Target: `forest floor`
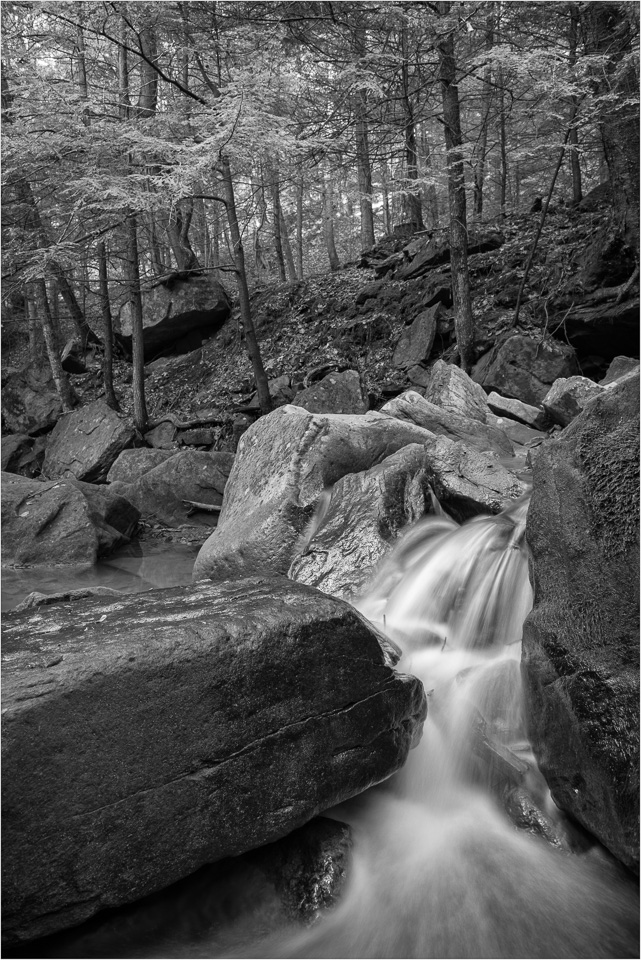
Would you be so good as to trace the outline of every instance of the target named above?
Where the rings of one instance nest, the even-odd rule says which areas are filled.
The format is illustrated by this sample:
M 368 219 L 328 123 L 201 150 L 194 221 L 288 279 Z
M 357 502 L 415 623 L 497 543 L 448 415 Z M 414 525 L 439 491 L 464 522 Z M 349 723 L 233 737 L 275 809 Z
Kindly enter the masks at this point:
M 404 327 L 422 310 L 427 290 L 449 282 L 449 265 L 443 265 L 414 280 L 382 280 L 375 296 L 362 301 L 363 291 L 377 281 L 375 269 L 350 263 L 337 272 L 316 275 L 291 283 L 273 282 L 253 290 L 251 304 L 264 364 L 270 381 L 286 374 L 295 390 L 333 370 L 357 369 L 372 409 L 382 405 L 389 396 L 411 386 L 406 375 L 392 366 L 393 354 Z M 513 216 L 482 228 L 499 230 L 505 240 L 497 250 L 471 255 L 469 261 L 478 357 L 512 332 L 563 339 L 563 329 L 550 320 L 550 306 L 562 291 L 572 290 L 586 244 L 604 222 L 606 211 L 582 213 L 561 206 L 548 213 L 524 291 L 523 302 L 517 326 L 512 325 L 518 290 L 539 221 L 539 214 Z M 225 326 L 193 354 L 157 360 L 146 368 L 146 400 L 151 421 L 170 413 L 181 420 L 216 411 L 221 425 L 218 446 L 227 446 L 235 421 L 246 415 L 254 391 L 252 371 L 245 347 L 237 306 Z M 431 358 L 453 360 L 456 355 L 451 308 L 445 307 Z M 71 376 L 74 389 L 84 404 L 104 393 L 98 361 L 85 374 Z M 117 358 L 114 369 L 115 390 L 124 413 L 132 412 L 131 364 Z M 409 240 L 382 239 L 378 255 L 401 249 Z M 3 354 L 3 365 L 19 366 L 24 344 Z

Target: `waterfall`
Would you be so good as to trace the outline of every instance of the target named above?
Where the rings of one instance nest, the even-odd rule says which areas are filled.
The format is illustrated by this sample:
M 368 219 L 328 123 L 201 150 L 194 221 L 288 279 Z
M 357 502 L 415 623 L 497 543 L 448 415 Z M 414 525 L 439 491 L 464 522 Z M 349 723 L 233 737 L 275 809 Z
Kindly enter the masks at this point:
M 381 958 L 638 957 L 636 892 L 634 886 L 604 850 L 571 825 L 554 805 L 529 747 L 524 724 L 519 660 L 522 623 L 532 604 L 524 533 L 528 501 L 527 496 L 497 516 L 477 518 L 461 526 L 443 515 L 426 517 L 402 537 L 356 606 L 404 650 L 399 669 L 421 677 L 428 695 L 428 713 L 423 738 L 397 776 L 329 813 L 352 824 L 355 844 L 350 881 L 339 905 L 310 930 L 273 936 L 219 954 L 202 945 L 189 956 Z

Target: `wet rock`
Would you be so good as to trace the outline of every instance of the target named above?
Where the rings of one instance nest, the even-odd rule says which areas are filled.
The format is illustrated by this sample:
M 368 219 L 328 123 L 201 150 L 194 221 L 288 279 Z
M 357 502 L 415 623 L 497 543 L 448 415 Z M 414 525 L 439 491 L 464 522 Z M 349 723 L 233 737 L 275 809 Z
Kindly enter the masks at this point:
M 129 903 L 194 872 L 199 866 L 264 845 L 303 825 L 316 814 L 392 775 L 420 736 L 426 705 L 420 681 L 396 673 L 374 630 L 350 606 L 281 577 L 220 583 L 205 583 L 125 597 L 82 601 L 6 615 L 3 626 L 4 936 L 12 941 L 39 936 L 76 924 L 104 908 Z M 320 891 L 308 900 L 312 911 L 323 897 Z
M 176 454 L 178 450 L 153 449 L 141 447 L 122 451 L 110 469 L 107 475 L 107 482 L 120 481 L 124 483 L 133 483 L 143 475 Z
M 145 361 L 151 360 L 163 350 L 172 347 L 175 352 L 184 353 L 191 352 L 197 345 L 187 336 L 193 331 L 198 331 L 203 336 L 210 337 L 221 328 L 230 315 L 231 303 L 222 286 L 209 276 L 173 274 L 152 286 L 142 290 L 144 350 Z M 131 303 L 125 303 L 119 314 L 119 339 L 131 352 Z
M 20 370 L 13 372 L 5 379 L 2 389 L 2 419 L 7 429 L 13 433 L 22 433 L 31 434 L 51 428 L 62 414 L 62 407 L 49 366 L 38 364 L 31 364 Z
M 258 420 L 240 439 L 237 456 L 230 475 L 217 528 L 201 549 L 194 567 L 194 577 L 226 578 L 256 572 L 286 573 L 301 543 L 325 487 L 332 485 L 347 474 L 369 469 L 402 447 L 432 439 L 433 435 L 420 427 L 374 412 L 362 415 L 312 414 L 298 406 L 287 405 Z
M 442 360 L 437 360 L 430 369 L 430 376 L 424 395 L 428 401 L 445 410 L 486 424 L 488 417 L 488 403 L 485 393 L 482 388 L 469 377 L 465 372 L 455 365 L 446 363 Z
M 81 588 L 50 594 L 44 594 L 35 590 L 27 595 L 13 610 L 17 613 L 58 602 L 69 602 L 96 597 L 118 597 L 123 595 L 118 591 L 112 588 L 100 586 Z
M 490 392 L 487 398 L 487 404 L 494 413 L 500 417 L 506 417 L 538 430 L 543 430 L 548 424 L 548 419 L 544 410 L 539 406 L 534 406 L 513 398 L 509 398 L 501 396 L 495 392 Z
M 411 443 L 367 471 L 347 474 L 333 486 L 324 513 L 319 517 L 312 537 L 309 530 L 300 554 L 294 559 L 288 573 L 289 578 L 318 588 L 329 594 L 346 599 L 356 595 L 370 579 L 377 564 L 404 528 L 428 512 L 431 507 L 431 495 L 424 446 Z
M 436 495 L 443 508 L 457 521 L 461 522 L 483 513 L 497 514 L 511 502 L 526 493 L 526 485 L 502 465 L 494 454 L 467 447 L 464 443 L 453 441 L 445 437 L 441 437 L 434 443 L 426 446 L 426 458 L 428 477 Z
M 487 392 L 495 391 L 505 397 L 512 397 L 535 406 L 540 405 L 555 380 L 564 377 L 569 377 L 579 373 L 574 350 L 566 345 L 554 340 L 537 342 L 522 335 L 514 335 L 479 361 L 472 373 L 472 378 L 483 386 Z
M 584 408 L 586 404 L 605 389 L 591 380 L 580 376 L 557 379 L 543 399 L 543 407 L 552 421 L 564 427 L 568 425 Z
M 515 787 L 505 796 L 504 805 L 507 814 L 517 828 L 545 840 L 557 848 L 567 850 L 569 846 L 564 831 L 542 812 L 525 790 L 519 787 Z
M 45 476 L 50 479 L 73 476 L 80 480 L 95 482 L 106 480 L 108 472 L 121 451 L 133 443 L 136 432 L 132 421 L 110 409 L 104 400 L 97 400 L 71 413 L 67 414 L 59 420 L 51 434 L 45 456 L 43 470 Z
M 357 414 L 366 413 L 369 404 L 363 394 L 358 371 L 348 370 L 340 373 L 331 373 L 318 382 L 296 394 L 292 402 L 296 406 L 301 407 L 312 413 Z
M 275 887 L 280 896 L 286 918 L 291 921 L 300 921 L 309 926 L 320 919 L 323 911 L 333 906 L 340 897 L 346 878 L 352 846 L 351 832 L 348 824 L 322 817 L 316 817 L 305 825 L 274 844 L 270 844 L 250 855 L 250 859 L 262 870 Z
M 393 354 L 392 365 L 397 369 L 405 370 L 424 363 L 429 359 L 436 333 L 438 319 L 442 308 L 439 303 L 434 306 L 421 312 L 411 324 L 403 330 L 399 341 Z
M 128 542 L 140 515 L 131 504 L 107 490 L 70 479 L 57 481 L 41 481 L 10 474 L 2 474 L 2 564 L 8 566 L 41 566 L 94 564 L 98 556 L 106 555 L 115 546 Z
M 639 821 L 639 625 L 638 602 L 639 564 L 639 376 L 604 391 L 554 440 L 542 444 L 534 461 L 533 490 L 527 525 L 535 596 L 534 607 L 524 627 L 523 666 L 529 733 L 537 759 L 556 803 L 589 830 L 626 865 L 638 869 Z
M 479 422 L 443 409 L 430 402 L 415 391 L 408 391 L 389 401 L 381 408 L 381 412 L 404 421 L 415 423 L 434 434 L 462 441 L 478 450 L 494 452 L 502 456 L 512 456 L 514 451 L 511 443 L 503 431 L 489 424 L 483 424 Z
M 639 368 L 639 360 L 624 356 L 618 356 L 613 359 L 608 367 L 605 377 L 599 382 L 602 387 L 608 385 L 619 379 L 623 376 L 633 372 Z
M 153 518 L 171 526 L 178 526 L 185 523 L 191 511 L 184 501 L 189 501 L 214 506 L 221 506 L 225 488 L 234 459 L 233 453 L 184 450 L 176 453 L 129 483 L 113 481 L 108 488 L 121 495 L 137 507 L 143 517 Z M 216 522 L 216 514 L 203 512 L 201 519 L 210 525 Z
M 545 432 L 531 428 L 522 423 L 513 420 L 509 420 L 502 418 L 497 418 L 497 424 L 509 438 L 512 443 L 516 445 L 529 447 L 537 445 L 547 439 L 547 435 Z

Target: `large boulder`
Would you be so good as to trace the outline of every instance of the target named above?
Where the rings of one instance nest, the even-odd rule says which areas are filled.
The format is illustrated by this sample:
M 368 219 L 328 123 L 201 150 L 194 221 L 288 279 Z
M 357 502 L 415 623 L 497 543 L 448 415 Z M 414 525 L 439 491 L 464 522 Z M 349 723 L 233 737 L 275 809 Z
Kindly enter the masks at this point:
M 368 470 L 349 474 L 338 481 L 333 487 L 325 509 L 318 517 L 318 524 L 312 536 L 292 563 L 288 575 L 292 579 L 317 587 L 327 593 L 347 599 L 357 594 L 371 577 L 376 566 L 405 527 L 431 510 L 431 494 L 424 447 L 419 444 L 409 444 Z
M 323 811 L 398 771 L 419 736 L 427 705 L 419 680 L 395 673 L 391 648 L 351 606 L 284 578 L 253 579 L 217 584 L 204 583 L 115 599 L 78 600 L 6 616 L 3 626 L 3 937 L 13 941 L 40 936 L 78 923 L 103 908 L 134 901 L 196 871 L 200 866 L 276 840 Z
M 1 406 L 3 423 L 7 430 L 13 433 L 23 433 L 30 434 L 49 429 L 53 426 L 62 414 L 62 405 L 48 364 L 33 363 L 20 370 L 15 371 L 3 381 Z
M 596 397 L 559 437 L 542 445 L 534 462 L 533 493 L 527 524 L 527 536 L 532 558 L 534 607 L 524 627 L 523 665 L 528 723 L 533 746 L 556 803 L 591 831 L 627 866 L 638 867 L 639 759 L 639 382 L 638 375 Z
M 145 474 L 170 458 L 176 455 L 177 449 L 156 449 L 144 447 L 123 450 L 114 462 L 107 475 L 107 482 L 119 481 L 125 483 L 132 483 L 138 480 Z
M 438 319 L 442 309 L 440 302 L 418 315 L 409 326 L 404 329 L 394 352 L 391 364 L 397 369 L 406 370 L 425 363 L 429 358 L 436 334 Z
M 42 481 L 5 473 L 2 478 L 2 566 L 15 566 L 90 565 L 117 546 L 128 542 L 139 518 L 139 513 L 129 502 L 107 490 L 70 479 L 62 481 Z
M 639 360 L 625 356 L 615 356 L 609 365 L 604 378 L 600 381 L 600 385 L 605 386 L 613 383 L 628 374 L 639 370 Z
M 472 378 L 483 386 L 487 392 L 494 391 L 506 397 L 512 397 L 535 406 L 540 405 L 554 381 L 562 377 L 569 377 L 579 373 L 574 349 L 555 340 L 535 341 L 523 335 L 513 335 L 481 359 L 473 370 Z
M 437 360 L 430 369 L 430 375 L 424 395 L 427 400 L 447 411 L 483 423 L 488 422 L 488 403 L 484 390 L 467 375 L 460 367 Z
M 18 467 L 23 457 L 30 452 L 35 439 L 26 434 L 9 434 L 1 438 L 1 468 L 3 472 L 18 473 Z
M 520 400 L 504 397 L 493 391 L 487 395 L 487 403 L 491 411 L 500 418 L 508 418 L 538 430 L 544 430 L 549 424 L 545 410 L 538 406 L 527 404 Z
M 99 399 L 61 418 L 52 431 L 44 459 L 43 474 L 50 479 L 72 476 L 87 482 L 97 482 L 106 480 L 108 472 L 121 451 L 133 443 L 136 433 L 133 423 L 130 419 L 113 411 L 104 400 Z
M 591 399 L 603 392 L 606 388 L 585 377 L 579 376 L 561 378 L 555 381 L 543 400 L 543 407 L 552 421 L 564 427 L 568 425 L 584 408 Z
M 109 484 L 109 489 L 125 498 L 137 507 L 143 517 L 156 519 L 172 526 L 184 524 L 194 508 L 186 505 L 184 501 L 217 507 L 222 504 L 224 491 L 234 460 L 234 454 L 227 452 L 210 452 L 191 450 L 183 450 L 166 459 L 131 482 L 114 481 Z M 211 522 L 213 514 L 205 512 Z
M 432 433 L 416 425 L 374 412 L 363 415 L 313 414 L 292 405 L 286 405 L 258 421 L 242 436 L 227 486 L 217 528 L 201 549 L 194 567 L 194 577 L 225 578 L 259 572 L 287 572 L 323 491 L 347 474 L 369 469 L 397 450 L 411 443 L 423 443 L 434 438 Z
M 500 456 L 512 456 L 514 451 L 510 441 L 502 430 L 492 425 L 483 423 L 442 408 L 424 398 L 415 391 L 407 391 L 401 395 L 390 400 L 381 408 L 382 412 L 406 422 L 412 422 L 436 435 L 449 437 L 454 440 L 460 440 L 478 450 L 493 452 Z
M 142 290 L 144 353 L 145 361 L 151 360 L 161 351 L 170 347 L 177 353 L 191 352 L 198 347 L 202 337 L 212 337 L 224 324 L 231 312 L 231 303 L 223 287 L 209 275 L 200 275 L 175 273 L 156 283 L 153 287 Z M 132 304 L 128 301 L 121 309 L 118 319 L 120 341 L 131 351 Z
M 364 414 L 368 409 L 368 403 L 363 393 L 358 372 L 354 370 L 331 373 L 315 384 L 297 393 L 291 404 L 304 408 L 312 413 L 356 414 Z

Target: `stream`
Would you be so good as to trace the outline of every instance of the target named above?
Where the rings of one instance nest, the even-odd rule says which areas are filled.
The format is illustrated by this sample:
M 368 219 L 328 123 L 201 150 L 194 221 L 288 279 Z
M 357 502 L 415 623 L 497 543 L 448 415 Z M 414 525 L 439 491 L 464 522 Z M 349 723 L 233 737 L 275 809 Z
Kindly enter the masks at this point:
M 633 878 L 604 849 L 557 809 L 534 760 L 524 726 L 519 662 L 522 623 L 532 604 L 524 536 L 528 501 L 524 498 L 497 516 L 477 518 L 460 527 L 446 516 L 426 517 L 401 538 L 356 606 L 403 649 L 399 670 L 420 676 L 428 696 L 428 714 L 422 740 L 398 775 L 326 814 L 349 823 L 355 840 L 348 882 L 339 904 L 311 927 L 284 926 L 258 875 L 240 859 L 204 868 L 198 874 L 140 903 L 97 918 L 82 927 L 30 945 L 29 952 L 8 955 L 53 957 L 460 958 L 638 958 L 638 888 Z

